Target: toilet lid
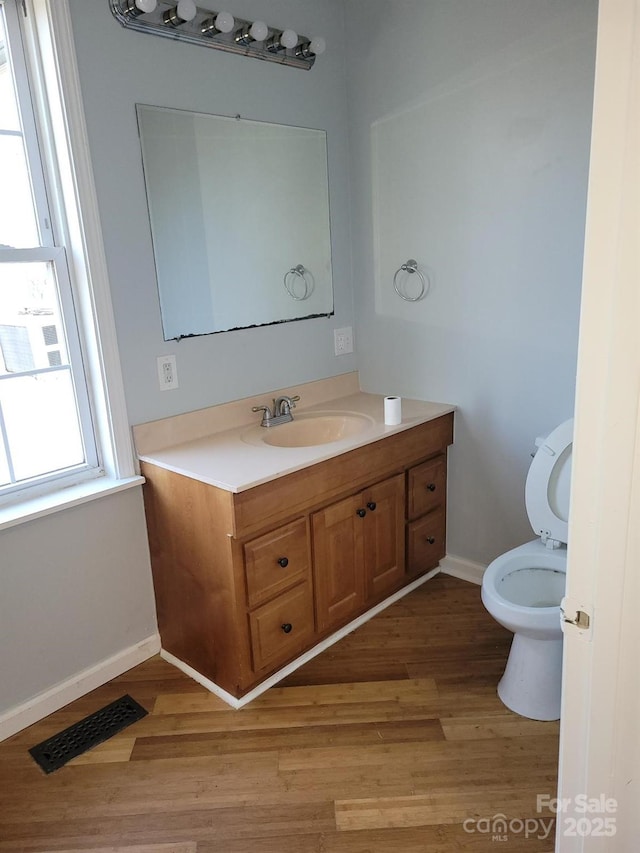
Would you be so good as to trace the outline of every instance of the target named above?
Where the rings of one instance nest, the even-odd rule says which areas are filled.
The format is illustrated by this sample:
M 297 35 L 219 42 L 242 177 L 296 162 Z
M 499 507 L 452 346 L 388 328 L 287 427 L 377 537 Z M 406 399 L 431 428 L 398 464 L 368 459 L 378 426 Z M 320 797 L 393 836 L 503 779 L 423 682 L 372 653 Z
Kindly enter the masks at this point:
M 547 438 L 538 441 L 539 447 L 530 466 L 525 489 L 525 499 L 528 516 L 535 533 L 540 536 L 545 542 L 549 539 L 562 543 L 567 543 L 570 494 L 570 485 L 573 433 L 573 419 L 569 419 L 553 430 Z

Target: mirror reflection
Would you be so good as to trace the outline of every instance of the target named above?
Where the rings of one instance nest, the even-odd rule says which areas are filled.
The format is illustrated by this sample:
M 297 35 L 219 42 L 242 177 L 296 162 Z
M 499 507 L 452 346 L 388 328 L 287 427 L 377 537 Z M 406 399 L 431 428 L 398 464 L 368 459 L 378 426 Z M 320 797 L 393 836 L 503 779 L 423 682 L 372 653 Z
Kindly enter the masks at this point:
M 333 314 L 326 136 L 322 131 L 137 104 L 137 111 L 164 334 L 165 340 Z

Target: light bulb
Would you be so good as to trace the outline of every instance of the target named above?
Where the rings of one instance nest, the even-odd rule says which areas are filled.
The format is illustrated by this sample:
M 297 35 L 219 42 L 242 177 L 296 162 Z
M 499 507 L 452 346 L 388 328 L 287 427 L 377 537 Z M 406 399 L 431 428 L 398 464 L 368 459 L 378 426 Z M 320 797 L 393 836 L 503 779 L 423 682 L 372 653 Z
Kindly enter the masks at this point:
M 252 25 L 249 31 L 249 34 L 253 40 L 261 42 L 267 38 L 269 30 L 267 24 L 261 21 L 255 21 Z
M 181 20 L 186 22 L 192 20 L 197 15 L 197 8 L 194 0 L 179 0 L 176 9 L 177 15 Z
M 324 38 L 319 36 L 315 36 L 311 41 L 309 45 L 309 52 L 314 55 L 320 55 L 324 53 L 326 49 L 326 42 Z
M 136 18 L 143 14 L 153 12 L 157 6 L 157 0 L 126 0 L 122 5 L 122 10 L 124 13 L 132 18 Z
M 283 31 L 280 37 L 280 44 L 285 48 L 290 49 L 296 46 L 298 40 L 298 36 L 296 32 L 290 29 L 285 29 L 287 30 Z
M 220 11 L 215 18 L 215 26 L 217 30 L 223 33 L 229 33 L 235 28 L 235 19 L 228 11 Z

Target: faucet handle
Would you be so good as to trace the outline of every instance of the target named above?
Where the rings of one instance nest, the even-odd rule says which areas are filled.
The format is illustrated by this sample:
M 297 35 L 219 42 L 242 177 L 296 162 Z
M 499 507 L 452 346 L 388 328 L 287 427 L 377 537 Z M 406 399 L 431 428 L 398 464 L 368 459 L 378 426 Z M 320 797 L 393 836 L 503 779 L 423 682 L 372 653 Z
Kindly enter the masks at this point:
M 278 398 L 278 402 L 274 400 L 274 412 L 278 413 L 290 413 L 291 409 L 296 408 L 295 403 L 300 400 L 299 394 L 293 397 L 285 396 Z M 280 408 L 280 412 L 278 410 L 278 403 Z
M 270 426 L 272 418 L 272 414 L 271 409 L 267 406 L 261 405 L 263 406 L 256 406 L 252 407 L 252 412 L 263 412 L 263 415 L 261 423 L 262 426 Z

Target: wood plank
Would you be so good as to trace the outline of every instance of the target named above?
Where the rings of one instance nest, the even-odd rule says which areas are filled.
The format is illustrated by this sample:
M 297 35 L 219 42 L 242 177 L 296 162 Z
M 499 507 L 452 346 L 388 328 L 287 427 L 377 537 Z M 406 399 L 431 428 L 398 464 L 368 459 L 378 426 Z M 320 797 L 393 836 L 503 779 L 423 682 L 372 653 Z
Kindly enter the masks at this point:
M 536 790 L 515 791 L 506 788 L 486 791 L 470 790 L 447 792 L 434 792 L 406 797 L 383 797 L 336 801 L 336 824 L 339 831 L 448 824 L 459 824 L 468 819 L 491 818 L 495 815 L 502 814 L 508 802 L 508 819 L 541 817 L 536 812 Z M 544 818 L 546 826 L 551 827 L 553 823 L 552 818 Z
M 338 726 L 347 724 L 391 721 L 432 719 L 437 716 L 436 700 L 430 703 L 426 699 L 424 704 L 404 704 L 393 701 L 371 702 L 365 705 L 358 703 L 326 706 L 312 705 L 293 708 L 287 716 L 286 726 L 293 728 L 319 725 Z M 282 728 L 283 714 L 279 708 L 269 708 L 262 710 L 253 710 L 249 705 L 239 711 L 235 711 L 176 715 L 168 715 L 164 718 L 151 718 L 144 729 L 144 736 L 159 734 L 195 734 L 205 732 L 267 730 Z
M 71 760 L 68 764 L 70 766 L 125 762 L 130 760 L 131 754 L 136 741 L 135 737 L 120 737 L 116 736 Z
M 441 825 L 344 832 L 338 832 L 325 836 L 321 853 L 455 853 L 492 853 L 504 849 L 512 853 L 553 853 L 553 847 L 548 838 L 544 840 L 513 835 L 509 836 L 505 843 L 495 842 L 486 834 L 465 832 L 462 825 L 445 824 Z M 295 847 L 289 850 L 294 853 Z
M 424 679 L 406 679 L 401 682 L 363 682 L 330 684 L 321 686 L 274 687 L 264 693 L 243 709 L 240 713 L 272 708 L 300 708 L 309 706 L 350 704 L 393 701 L 407 703 L 412 702 L 422 704 L 426 698 L 433 698 L 438 694 L 434 679 Z M 154 707 L 154 715 L 169 714 L 188 714 L 218 711 L 234 714 L 226 703 L 207 691 L 202 691 L 198 694 L 180 695 L 159 695 Z M 287 722 L 285 717 L 282 722 Z
M 164 760 L 172 758 L 196 758 L 238 752 L 262 752 L 270 750 L 287 752 L 294 749 L 304 749 L 325 747 L 329 744 L 334 749 L 369 746 L 381 743 L 414 743 L 445 739 L 438 719 L 404 720 L 399 721 L 345 724 L 338 726 L 310 726 L 298 728 L 289 728 L 243 731 L 161 736 L 137 739 L 130 760 Z
M 442 726 L 446 740 L 471 740 L 501 738 L 515 738 L 546 735 L 559 736 L 559 721 L 547 722 L 536 721 L 513 715 L 488 716 L 484 717 L 475 715 L 471 717 L 448 718 L 442 721 Z
M 418 750 L 416 742 L 387 744 L 381 741 L 366 747 L 343 747 L 338 750 L 331 747 L 308 749 L 291 749 L 280 756 L 279 771 L 314 771 L 336 767 L 372 767 L 397 761 L 404 761 L 410 764 L 412 774 L 439 773 L 443 774 L 451 768 L 456 772 L 460 762 L 464 761 L 468 772 L 472 770 L 474 764 L 485 765 L 493 760 L 501 762 L 497 765 L 485 767 L 486 778 L 498 778 L 501 773 L 511 773 L 513 768 L 529 762 L 532 774 L 539 765 L 547 772 L 547 754 L 555 750 L 557 745 L 557 734 L 541 734 L 513 739 L 503 738 L 498 745 L 487 738 L 474 741 L 445 741 L 436 740 L 420 743 Z M 444 786 L 444 775 L 441 781 Z
M 94 853 L 197 853 L 197 841 L 186 841 L 188 842 L 133 845 L 135 846 L 114 846 L 94 848 L 81 848 L 84 850 L 90 850 Z M 72 849 L 68 848 L 58 853 L 79 853 L 79 848 L 77 847 Z

